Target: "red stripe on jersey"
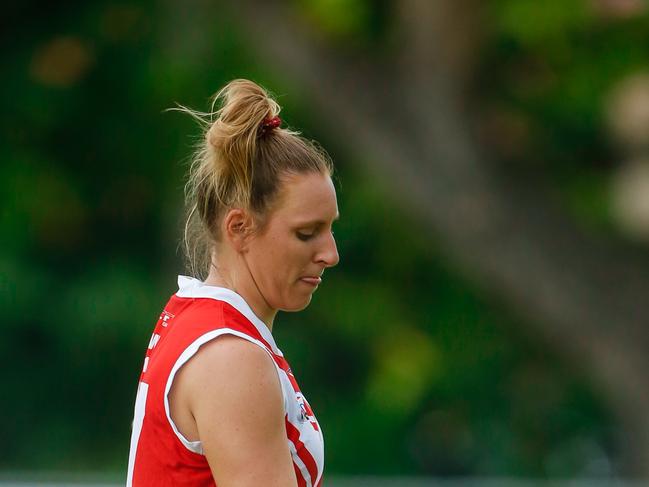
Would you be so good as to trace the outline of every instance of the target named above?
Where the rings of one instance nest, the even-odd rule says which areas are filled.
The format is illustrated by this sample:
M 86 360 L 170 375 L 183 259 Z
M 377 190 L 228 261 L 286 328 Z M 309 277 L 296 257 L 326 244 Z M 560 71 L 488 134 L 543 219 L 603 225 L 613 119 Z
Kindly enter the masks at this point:
M 307 485 L 306 480 L 305 480 L 301 471 L 297 464 L 293 461 L 293 465 L 297 480 L 298 484 L 298 487 L 306 487 Z
M 300 434 L 299 430 L 286 418 L 285 419 L 286 427 L 288 438 L 295 446 L 298 456 L 306 466 L 311 478 L 311 485 L 315 487 L 317 476 L 317 471 L 318 471 L 316 463 L 309 451 L 299 438 Z

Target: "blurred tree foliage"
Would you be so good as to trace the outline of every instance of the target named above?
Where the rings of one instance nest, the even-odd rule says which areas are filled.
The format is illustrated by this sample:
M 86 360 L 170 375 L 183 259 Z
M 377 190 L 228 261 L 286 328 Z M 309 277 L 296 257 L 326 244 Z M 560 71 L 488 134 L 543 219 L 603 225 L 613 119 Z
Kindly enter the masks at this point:
M 531 0 L 498 0 L 489 3 L 484 13 L 489 33 L 481 61 L 476 97 L 480 99 L 484 108 L 483 119 L 484 141 L 506 166 L 507 170 L 516 173 L 532 173 L 552 188 L 556 200 L 570 209 L 578 221 L 595 231 L 606 233 L 614 229 L 609 207 L 610 175 L 626 155 L 607 130 L 606 114 L 612 91 L 624 77 L 648 70 L 649 46 L 649 30 L 647 26 L 646 2 L 610 0 L 573 0 L 545 2 L 543 6 Z
M 0 469 L 125 470 L 136 381 L 150 331 L 182 268 L 177 250 L 182 214 L 182 178 L 197 128 L 190 120 L 162 112 L 176 101 L 202 110 L 210 94 L 233 77 L 254 78 L 278 94 L 286 120 L 329 148 L 337 164 L 341 220 L 335 230 L 342 258 L 306 312 L 280 315 L 275 332 L 326 432 L 327 473 L 507 475 L 607 475 L 615 468 L 615 427 L 592 386 L 539 343 L 530 340 L 502 304 L 487 300 L 458 276 L 414 214 L 393 194 L 346 158 L 342 142 L 326 138 L 305 94 L 286 93 L 281 75 L 257 64 L 252 49 L 227 19 L 201 3 L 194 4 L 178 19 L 164 5 L 151 2 L 69 2 L 42 16 L 42 4 L 27 1 L 3 7 L 2 104 L 0 192 L 0 307 L 1 311 L 0 376 L 5 389 L 0 400 Z M 582 1 L 544 2 L 500 0 L 490 2 L 474 97 L 484 108 L 484 141 L 506 168 L 535 171 L 551 182 L 583 222 L 607 225 L 606 180 L 614 161 L 613 150 L 602 133 L 601 101 L 614 81 L 646 64 L 649 32 L 645 16 L 615 21 L 593 14 Z M 324 35 L 369 46 L 388 36 L 389 3 L 363 0 L 296 1 L 296 11 Z M 194 38 L 178 38 L 176 25 L 196 24 Z

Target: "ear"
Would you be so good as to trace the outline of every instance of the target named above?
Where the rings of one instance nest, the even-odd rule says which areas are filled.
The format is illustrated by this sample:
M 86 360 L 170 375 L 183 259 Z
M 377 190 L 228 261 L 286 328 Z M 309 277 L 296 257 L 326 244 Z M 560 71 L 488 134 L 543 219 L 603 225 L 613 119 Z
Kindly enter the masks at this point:
M 253 220 L 248 212 L 240 208 L 235 208 L 228 211 L 224 218 L 222 225 L 222 234 L 231 244 L 236 251 L 241 252 L 245 252 L 248 238 L 252 233 L 253 225 Z

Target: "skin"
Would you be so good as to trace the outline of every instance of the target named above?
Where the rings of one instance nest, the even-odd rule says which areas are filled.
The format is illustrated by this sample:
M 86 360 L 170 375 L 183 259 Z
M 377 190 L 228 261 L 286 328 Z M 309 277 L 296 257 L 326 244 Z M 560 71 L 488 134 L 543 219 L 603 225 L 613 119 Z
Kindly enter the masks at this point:
M 201 440 L 216 483 L 221 487 L 247 487 L 263 485 L 270 487 L 295 487 L 297 482 L 286 438 L 282 393 L 278 376 L 271 358 L 263 349 L 241 338 L 226 335 L 204 345 L 176 376 L 169 397 L 172 418 L 182 434 L 190 441 Z M 205 283 L 228 288 L 239 293 L 271 331 L 278 310 L 299 311 L 308 305 L 325 269 L 338 263 L 339 258 L 331 226 L 338 217 L 335 189 L 329 175 L 317 173 L 283 175 L 276 199 L 261 220 L 244 209 L 234 208 L 226 214 L 221 224 L 221 242 L 213 257 L 213 264 Z

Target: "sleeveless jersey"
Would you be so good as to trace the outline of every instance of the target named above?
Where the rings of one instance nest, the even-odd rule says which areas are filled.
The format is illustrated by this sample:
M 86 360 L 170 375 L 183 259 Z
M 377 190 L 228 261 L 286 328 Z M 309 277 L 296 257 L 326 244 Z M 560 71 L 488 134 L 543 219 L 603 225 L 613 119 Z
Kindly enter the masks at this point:
M 131 439 L 127 483 L 128 487 L 157 486 L 216 486 L 200 441 L 188 441 L 178 429 L 170 416 L 169 393 L 176 373 L 204 344 L 224 334 L 234 335 L 251 342 L 265 350 L 271 357 L 279 376 L 284 403 L 286 435 L 299 487 L 321 487 L 324 462 L 324 448 L 322 432 L 310 406 L 301 392 L 289 365 L 275 343 L 269 329 L 253 312 L 240 295 L 228 289 L 206 285 L 197 279 L 178 276 L 179 291 L 170 298 L 157 323 L 149 344 L 138 386 Z

